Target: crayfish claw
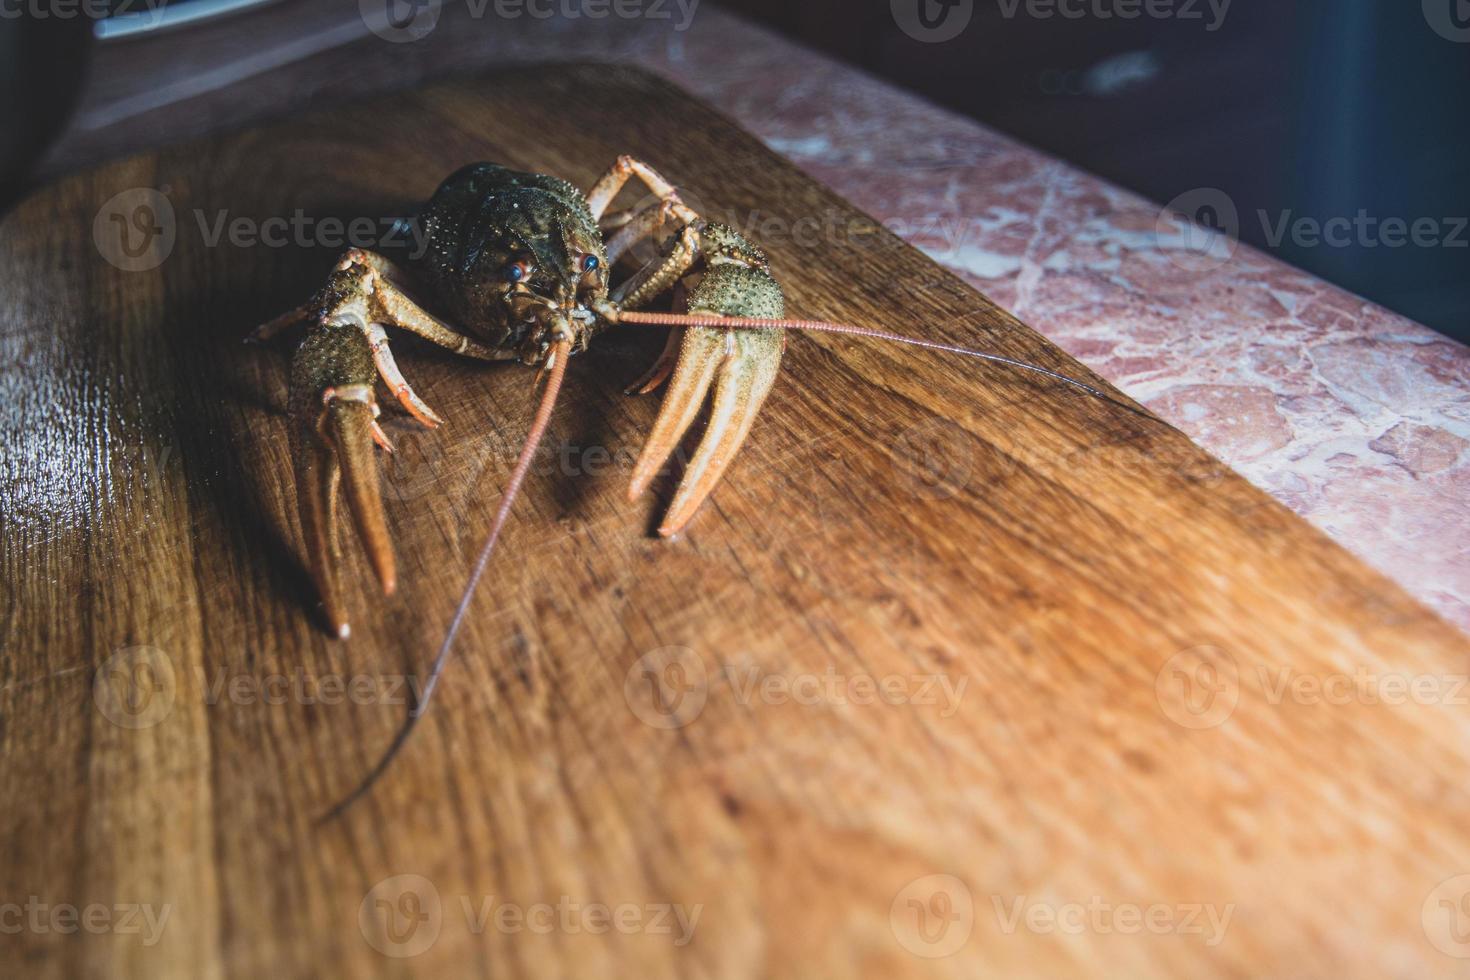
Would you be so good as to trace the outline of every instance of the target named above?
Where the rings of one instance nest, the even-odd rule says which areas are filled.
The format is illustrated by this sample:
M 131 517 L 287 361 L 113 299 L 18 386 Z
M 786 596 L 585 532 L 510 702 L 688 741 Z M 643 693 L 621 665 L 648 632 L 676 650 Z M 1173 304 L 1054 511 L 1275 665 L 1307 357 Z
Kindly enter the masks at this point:
M 244 337 L 244 343 L 266 343 L 285 330 L 310 319 L 314 311 L 312 303 L 308 302 L 256 327 Z
M 694 421 L 703 405 L 716 373 L 727 356 L 725 334 L 720 331 L 696 328 L 685 331 L 676 367 L 652 431 L 635 464 L 630 482 L 629 499 L 634 499 L 643 493 L 657 476 Z
M 654 364 L 636 381 L 624 388 L 624 395 L 643 395 L 651 393 L 668 381 L 674 370 L 683 337 L 683 328 L 672 328 L 669 333 L 665 347 Z
M 634 466 L 629 497 L 637 497 L 651 484 L 700 412 L 712 387 L 714 392 L 706 429 L 682 476 L 658 533 L 667 537 L 682 530 L 719 481 L 746 438 L 778 374 L 785 343 L 784 332 L 692 326 L 684 329 L 671 381 L 650 437 Z M 785 309 L 779 287 L 763 270 L 724 265 L 711 271 L 689 297 L 691 311 L 735 316 L 780 317 Z
M 669 536 L 681 531 L 717 484 L 745 440 L 777 376 L 784 343 L 784 335 L 769 333 L 725 334 L 734 349 L 722 360 L 716 374 L 714 394 L 706 430 L 694 455 L 690 461 L 659 530 L 660 535 Z
M 373 386 L 377 376 L 371 346 L 359 328 L 348 325 L 322 324 L 312 329 L 293 359 L 290 403 L 292 456 L 300 519 L 308 564 L 332 632 L 344 639 L 350 633 L 339 579 L 341 557 L 336 528 L 336 493 L 340 485 L 358 536 L 385 594 L 392 594 L 396 584 L 395 563 L 374 461 L 374 444 L 382 445 Z

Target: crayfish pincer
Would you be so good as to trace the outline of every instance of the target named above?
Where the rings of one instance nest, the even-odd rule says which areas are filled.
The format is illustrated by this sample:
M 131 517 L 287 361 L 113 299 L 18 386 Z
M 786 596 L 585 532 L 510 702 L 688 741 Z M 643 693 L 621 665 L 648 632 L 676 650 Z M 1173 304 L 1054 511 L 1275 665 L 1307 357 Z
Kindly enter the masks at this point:
M 254 331 L 259 341 L 304 320 L 308 328 L 291 364 L 289 403 L 293 473 L 308 563 L 328 622 L 338 637 L 350 635 L 337 566 L 336 492 L 340 483 L 357 533 L 385 593 L 396 588 L 395 567 L 372 450 L 392 448 L 377 422 L 379 381 L 415 419 L 431 429 L 443 421 L 412 389 L 394 359 L 387 328 L 401 329 L 468 358 L 538 365 L 548 378 L 538 408 L 489 533 L 410 720 L 353 800 L 382 772 L 428 702 L 458 630 L 550 419 L 569 357 L 583 351 L 601 332 L 625 323 L 671 327 L 664 352 L 629 393 L 649 393 L 668 382 L 666 398 L 631 474 L 631 496 L 647 488 L 709 400 L 708 423 L 658 530 L 667 537 L 684 527 L 719 481 L 748 434 L 779 370 L 787 330 L 813 330 L 867 336 L 962 354 L 1029 370 L 1112 401 L 1101 391 L 1043 368 L 965 348 L 855 326 L 785 319 L 784 296 L 762 250 L 733 229 L 700 216 L 651 166 L 625 155 L 585 193 L 555 176 L 517 172 L 488 162 L 468 165 L 446 179 L 421 212 L 422 250 L 402 267 L 369 250 L 349 249 L 313 300 Z M 613 287 L 612 271 L 644 241 L 657 245 L 655 256 Z M 634 177 L 652 193 L 643 207 L 609 212 L 612 201 Z M 641 312 L 649 303 L 672 294 L 674 313 Z

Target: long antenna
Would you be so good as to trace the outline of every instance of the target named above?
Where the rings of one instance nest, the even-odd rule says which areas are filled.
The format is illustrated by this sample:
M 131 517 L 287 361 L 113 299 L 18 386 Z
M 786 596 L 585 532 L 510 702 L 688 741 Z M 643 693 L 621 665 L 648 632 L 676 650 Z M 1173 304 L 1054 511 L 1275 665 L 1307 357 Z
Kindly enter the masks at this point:
M 796 330 L 850 335 L 883 340 L 971 357 L 1035 373 L 1066 384 L 1139 415 L 1151 418 L 1146 412 L 1088 384 L 1042 367 L 1004 356 L 950 344 L 852 325 L 819 321 L 732 317 L 698 314 L 678 314 L 624 311 L 618 317 L 619 323 L 668 326 L 693 326 L 730 329 Z
M 518 461 L 508 481 L 488 537 L 479 554 L 466 587 L 429 674 L 404 723 L 376 766 L 351 794 L 318 819 L 318 824 L 330 821 L 367 793 L 396 757 L 428 707 L 461 626 L 549 422 L 564 377 L 571 344 L 563 340 L 553 346 L 549 363 L 549 380 Z M 1154 418 L 1145 411 L 1084 382 L 1017 359 L 964 347 L 860 326 L 819 321 L 620 311 L 615 319 L 617 323 L 732 329 L 792 330 L 843 334 L 887 341 L 971 357 L 1044 376 L 1063 383 L 1143 417 Z
M 343 799 L 317 820 L 318 825 L 332 820 L 368 792 L 393 761 L 426 711 L 449 657 L 455 640 L 493 553 L 499 537 L 549 424 L 570 357 L 570 341 L 559 341 L 551 347 L 547 383 L 521 453 L 509 478 L 488 536 L 480 551 L 468 581 L 421 692 L 416 696 L 403 725 L 377 764 L 352 793 Z

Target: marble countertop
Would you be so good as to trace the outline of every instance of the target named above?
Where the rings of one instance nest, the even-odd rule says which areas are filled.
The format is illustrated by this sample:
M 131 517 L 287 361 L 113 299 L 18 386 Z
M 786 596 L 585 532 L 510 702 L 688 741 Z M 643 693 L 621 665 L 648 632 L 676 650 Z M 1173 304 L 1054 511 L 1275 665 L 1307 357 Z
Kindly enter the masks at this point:
M 1470 348 L 1244 245 L 1200 243 L 1197 233 L 1162 215 L 1162 207 L 885 83 L 720 12 L 707 11 L 684 37 L 650 45 L 646 62 L 728 113 L 790 159 L 881 221 L 1198 442 L 1202 446 L 1461 628 L 1470 627 Z
M 287 111 L 314 99 L 361 97 L 365 90 L 402 86 L 437 74 L 531 61 L 608 59 L 656 71 L 724 111 L 818 179 L 874 216 L 1196 440 L 1201 445 L 1464 630 L 1470 628 L 1470 349 L 1246 246 L 1208 242 L 1163 214 L 1160 206 L 708 4 L 665 7 L 667 18 L 497 20 L 446 7 L 436 29 L 409 43 L 391 43 L 371 34 L 353 7 L 312 1 L 291 11 L 299 19 L 273 47 L 229 24 L 196 30 L 186 51 L 175 45 L 166 60 L 147 59 L 146 40 L 101 50 L 82 110 L 49 162 L 55 172 L 162 137 L 174 139 Z

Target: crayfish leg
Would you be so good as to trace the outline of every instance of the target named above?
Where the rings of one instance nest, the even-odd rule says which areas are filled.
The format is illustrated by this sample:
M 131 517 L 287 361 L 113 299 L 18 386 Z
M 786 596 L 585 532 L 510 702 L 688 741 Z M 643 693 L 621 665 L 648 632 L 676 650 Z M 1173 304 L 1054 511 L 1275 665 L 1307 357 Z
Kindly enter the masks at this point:
M 515 353 L 486 346 L 454 329 L 419 306 L 402 290 L 408 276 L 384 257 L 356 247 L 345 252 L 323 290 L 312 301 L 256 330 L 253 339 L 265 339 L 304 319 L 310 325 L 293 358 L 290 389 L 291 445 L 300 519 L 309 566 L 333 632 L 345 638 L 349 631 L 338 578 L 341 558 L 336 536 L 336 497 L 340 486 L 365 552 L 386 594 L 395 590 L 396 573 L 373 456 L 374 445 L 392 453 L 392 445 L 376 421 L 379 411 L 373 387 L 380 376 L 410 415 L 431 429 L 443 421 L 413 390 L 396 364 L 384 326 L 398 327 L 463 356 L 489 361 L 512 359 Z
M 630 179 L 637 177 L 648 189 L 660 203 L 668 206 L 682 223 L 691 223 L 699 216 L 684 203 L 673 185 L 649 165 L 631 156 L 623 155 L 618 158 L 610 169 L 592 187 L 586 194 L 587 203 L 595 220 L 601 221 L 606 213 L 608 208 Z M 630 220 L 636 212 L 630 212 L 625 216 L 618 216 Z

